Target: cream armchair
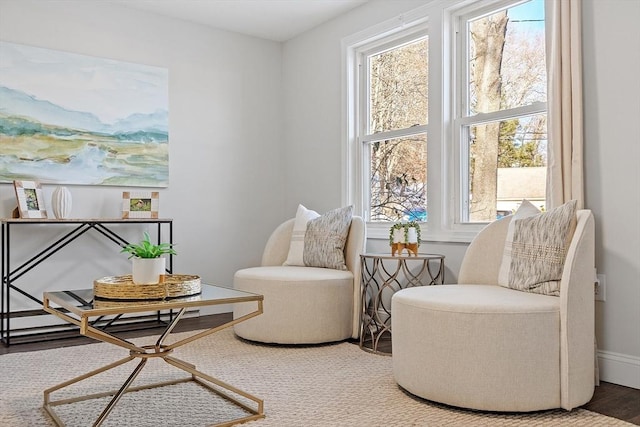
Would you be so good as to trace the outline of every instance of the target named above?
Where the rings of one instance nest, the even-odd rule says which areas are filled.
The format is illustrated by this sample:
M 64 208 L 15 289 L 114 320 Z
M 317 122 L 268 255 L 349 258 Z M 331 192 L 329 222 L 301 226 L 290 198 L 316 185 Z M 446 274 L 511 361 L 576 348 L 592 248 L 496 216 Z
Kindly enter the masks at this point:
M 344 251 L 347 270 L 296 266 L 285 266 L 294 223 L 294 219 L 289 220 L 280 225 L 271 235 L 264 250 L 261 266 L 237 271 L 234 277 L 234 288 L 264 295 L 264 311 L 262 315 L 234 325 L 234 331 L 240 338 L 267 343 L 290 344 L 310 344 L 337 341 L 358 337 L 359 331 L 360 299 L 360 255 L 364 249 L 365 237 L 365 226 L 362 218 L 353 216 Z M 247 308 L 240 304 L 234 307 L 234 319 L 247 314 Z
M 510 217 L 492 223 L 479 233 L 466 252 L 459 274 L 459 284 L 405 289 L 395 294 L 392 300 L 392 331 L 393 373 L 398 384 L 409 392 L 426 399 L 460 407 L 496 411 L 533 411 L 560 407 L 569 410 L 588 402 L 593 395 L 595 378 L 594 319 L 594 221 L 590 210 L 578 210 L 577 225 L 568 250 L 560 284 L 560 296 L 550 296 L 514 290 L 496 285 Z

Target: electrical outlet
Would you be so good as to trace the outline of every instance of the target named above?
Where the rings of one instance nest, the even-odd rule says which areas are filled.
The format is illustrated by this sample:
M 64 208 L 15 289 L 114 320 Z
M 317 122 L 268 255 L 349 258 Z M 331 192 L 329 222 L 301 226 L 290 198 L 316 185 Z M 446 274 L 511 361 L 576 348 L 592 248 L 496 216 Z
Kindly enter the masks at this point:
M 597 274 L 596 276 L 597 278 L 595 282 L 595 300 L 600 301 L 606 301 L 606 279 L 604 274 Z

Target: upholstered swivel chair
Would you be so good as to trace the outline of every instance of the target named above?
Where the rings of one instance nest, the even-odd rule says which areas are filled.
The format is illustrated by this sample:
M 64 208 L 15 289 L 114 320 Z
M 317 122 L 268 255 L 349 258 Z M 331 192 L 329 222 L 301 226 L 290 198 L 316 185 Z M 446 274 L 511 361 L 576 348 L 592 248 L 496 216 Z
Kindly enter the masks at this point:
M 560 283 L 560 296 L 552 296 L 526 292 L 497 285 L 510 216 L 492 223 L 479 233 L 467 249 L 459 274 L 459 284 L 404 289 L 392 297 L 392 335 L 393 371 L 397 383 L 411 393 L 426 399 L 460 407 L 494 411 L 530 411 L 557 408 L 571 409 L 587 403 L 593 395 L 595 378 L 594 319 L 594 221 L 590 210 L 578 210 L 575 230 L 567 251 Z
M 234 325 L 234 331 L 239 337 L 249 340 L 267 343 L 288 344 L 311 344 L 338 341 L 358 337 L 359 331 L 360 299 L 360 255 L 364 249 L 365 237 L 365 226 L 361 217 L 352 217 L 344 252 L 347 270 L 340 270 L 325 268 L 283 265 L 287 257 L 294 223 L 294 219 L 289 220 L 277 227 L 268 240 L 263 253 L 261 266 L 239 270 L 234 276 L 234 288 L 264 295 L 263 314 L 243 322 Z M 234 307 L 234 319 L 247 314 L 247 308 L 239 304 Z

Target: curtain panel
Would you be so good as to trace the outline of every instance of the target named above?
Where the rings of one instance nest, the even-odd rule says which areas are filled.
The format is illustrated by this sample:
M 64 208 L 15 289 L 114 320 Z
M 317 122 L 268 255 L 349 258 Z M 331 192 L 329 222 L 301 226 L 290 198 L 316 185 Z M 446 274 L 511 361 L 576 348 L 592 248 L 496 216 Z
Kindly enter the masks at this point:
M 546 42 L 547 75 L 548 87 L 547 97 L 548 107 L 548 160 L 546 197 L 549 210 L 573 199 L 578 200 L 578 209 L 584 208 L 583 143 L 583 114 L 582 69 L 581 16 L 581 0 L 545 0 Z

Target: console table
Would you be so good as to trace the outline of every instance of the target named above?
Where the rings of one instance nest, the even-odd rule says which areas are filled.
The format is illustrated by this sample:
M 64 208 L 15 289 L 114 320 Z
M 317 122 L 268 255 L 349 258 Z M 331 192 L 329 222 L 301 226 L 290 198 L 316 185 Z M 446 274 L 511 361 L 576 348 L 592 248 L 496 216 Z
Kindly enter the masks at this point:
M 160 243 L 163 227 L 168 230 L 168 242 L 173 244 L 173 219 L 40 219 L 0 218 L 1 227 L 2 253 L 1 273 L 2 283 L 0 295 L 0 340 L 7 345 L 11 344 L 11 332 L 23 332 L 21 336 L 34 335 L 36 331 L 26 331 L 10 327 L 12 318 L 44 315 L 48 313 L 41 309 L 15 311 L 11 310 L 11 293 L 18 293 L 31 300 L 41 307 L 43 302 L 39 297 L 32 295 L 27 283 L 21 285 L 16 284 L 23 275 L 37 267 L 46 260 L 89 231 L 95 231 L 97 236 L 102 237 L 120 246 L 130 243 L 113 230 L 119 225 L 128 224 L 153 224 L 157 226 L 157 239 Z M 11 238 L 15 227 L 32 228 L 34 232 L 29 234 L 29 239 L 37 239 L 36 226 L 57 227 L 61 229 L 63 233 L 61 237 L 57 237 L 54 241 L 45 242 L 41 245 L 42 249 L 27 260 L 17 265 L 12 264 L 11 254 L 13 246 L 20 243 L 19 239 Z M 173 273 L 173 256 L 169 255 L 167 273 Z M 112 324 L 118 318 L 107 321 L 107 325 Z M 42 326 L 36 329 L 45 329 L 54 327 Z M 160 321 L 160 312 L 156 320 Z
M 444 284 L 444 255 L 436 254 L 418 254 L 414 256 L 361 253 L 361 268 L 362 284 L 361 288 L 362 308 L 360 323 L 360 348 L 374 353 L 385 354 L 391 354 L 387 352 L 379 351 L 378 347 L 381 341 L 391 339 L 391 299 L 394 293 L 402 289 L 417 286 Z

